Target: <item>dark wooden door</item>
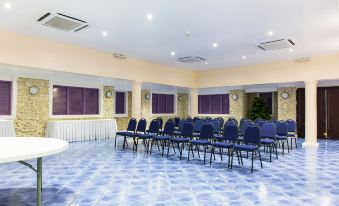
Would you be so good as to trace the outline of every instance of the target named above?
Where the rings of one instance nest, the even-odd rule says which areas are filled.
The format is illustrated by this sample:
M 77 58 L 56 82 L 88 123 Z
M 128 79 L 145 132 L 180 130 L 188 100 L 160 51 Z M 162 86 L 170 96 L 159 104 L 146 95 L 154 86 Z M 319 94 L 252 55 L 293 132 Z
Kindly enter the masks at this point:
M 339 87 L 322 87 L 317 89 L 317 128 L 318 134 L 317 134 L 319 138 L 334 138 L 339 139 Z M 297 91 L 297 129 L 299 137 L 305 137 L 305 89 L 299 88 Z

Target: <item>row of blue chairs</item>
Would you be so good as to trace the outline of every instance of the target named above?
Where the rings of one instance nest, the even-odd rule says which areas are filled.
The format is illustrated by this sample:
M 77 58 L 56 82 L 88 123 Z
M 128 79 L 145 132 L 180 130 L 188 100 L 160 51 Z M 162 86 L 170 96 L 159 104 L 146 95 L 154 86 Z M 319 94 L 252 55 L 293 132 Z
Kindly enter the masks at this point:
M 165 147 L 167 147 L 167 158 L 169 155 L 170 146 L 176 154 L 175 147 L 179 152 L 179 158 L 181 159 L 184 148 L 188 145 L 188 162 L 190 159 L 190 153 L 194 158 L 194 150 L 198 153 L 200 159 L 200 149 L 203 148 L 204 156 L 204 164 L 206 161 L 206 155 L 208 148 L 210 151 L 210 165 L 212 162 L 212 155 L 215 160 L 215 150 L 218 149 L 222 160 L 223 150 L 227 148 L 228 156 L 228 167 L 233 167 L 233 154 L 237 154 L 238 163 L 243 165 L 242 156 L 242 150 L 248 153 L 252 153 L 252 159 L 251 172 L 253 172 L 253 165 L 254 155 L 259 154 L 260 163 L 262 168 L 261 154 L 259 148 L 262 146 L 270 150 L 270 160 L 271 162 L 272 151 L 275 150 L 277 159 L 278 157 L 277 146 L 281 141 L 284 154 L 284 143 L 287 138 L 287 146 L 289 134 L 287 127 L 287 122 L 274 122 L 262 121 L 254 122 L 244 119 L 240 123 L 238 128 L 238 122 L 234 118 L 230 118 L 223 126 L 223 131 L 217 130 L 213 120 L 211 121 L 203 121 L 195 120 L 194 125 L 192 120 L 188 119 L 179 122 L 177 130 L 175 130 L 175 120 L 168 120 L 164 128 L 161 132 L 159 119 L 152 120 L 148 130 L 146 130 L 146 119 L 140 119 L 137 125 L 136 119 L 131 119 L 128 125 L 127 131 L 123 132 L 118 132 L 116 136 L 124 136 L 123 147 L 124 150 L 127 143 L 127 138 L 133 138 L 133 149 L 137 150 L 140 138 L 145 146 L 146 152 L 151 154 L 154 145 L 158 145 L 158 150 L 161 151 L 162 156 L 164 156 Z M 281 133 L 283 126 L 284 125 L 287 133 Z M 195 126 L 199 124 L 200 130 Z M 117 137 L 114 142 L 116 144 Z

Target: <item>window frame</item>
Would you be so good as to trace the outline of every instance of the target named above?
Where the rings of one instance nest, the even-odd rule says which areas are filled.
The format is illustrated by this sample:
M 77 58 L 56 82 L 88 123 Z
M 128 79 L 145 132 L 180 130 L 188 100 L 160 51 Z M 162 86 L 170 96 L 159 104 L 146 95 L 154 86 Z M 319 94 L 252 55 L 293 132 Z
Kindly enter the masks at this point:
M 113 108 L 114 112 L 113 110 L 113 116 L 116 117 L 128 117 L 129 108 L 128 107 L 128 91 L 124 91 L 116 90 L 114 93 L 114 97 Z M 124 92 L 125 94 L 124 96 L 125 100 L 125 104 L 124 113 L 122 114 L 117 114 L 116 111 L 116 92 Z
M 177 114 L 177 94 L 176 92 L 172 92 L 156 91 L 151 91 L 150 94 L 150 101 L 149 99 L 150 105 L 150 114 L 156 116 L 176 116 Z M 173 113 L 153 113 L 153 94 L 160 94 L 169 95 L 173 95 Z M 143 96 L 142 98 L 144 98 Z
M 51 82 L 50 85 L 50 93 L 49 91 L 50 97 L 50 118 L 57 119 L 62 119 L 67 118 L 65 119 L 82 118 L 102 118 L 103 110 L 102 112 L 103 106 L 103 96 L 102 94 L 103 88 L 102 86 L 84 85 L 76 85 L 60 83 L 55 83 Z M 68 87 L 72 87 L 86 89 L 98 89 L 98 114 L 63 114 L 57 115 L 59 114 L 53 114 L 53 90 L 54 86 Z M 84 103 L 83 106 L 84 107 Z M 83 109 L 84 112 L 84 108 Z

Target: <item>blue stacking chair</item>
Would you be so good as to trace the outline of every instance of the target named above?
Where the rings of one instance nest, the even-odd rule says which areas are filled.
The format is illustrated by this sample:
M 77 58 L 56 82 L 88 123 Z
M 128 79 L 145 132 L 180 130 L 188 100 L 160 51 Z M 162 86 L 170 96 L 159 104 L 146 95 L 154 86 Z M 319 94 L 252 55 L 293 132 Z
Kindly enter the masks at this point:
M 196 121 L 201 119 L 198 117 L 194 117 L 193 120 L 194 125 Z
M 134 139 L 138 134 L 142 134 L 145 133 L 146 127 L 147 124 L 146 119 L 143 118 L 139 120 L 137 125 L 137 129 L 136 129 L 135 133 L 132 133 L 126 134 L 126 137 L 130 137 Z M 124 140 L 123 149 L 125 148 L 125 142 Z M 133 151 L 134 149 L 135 143 L 134 145 L 133 143 Z
M 198 121 L 197 119 L 194 123 L 193 130 L 193 137 L 198 137 L 200 133 L 202 126 L 204 123 L 204 121 L 200 119 Z
M 232 117 L 231 117 L 226 121 L 230 121 L 235 122 L 238 126 L 238 122 L 236 118 Z
M 179 151 L 180 157 L 180 161 L 182 157 L 182 152 L 184 149 L 184 145 L 188 143 L 189 143 L 193 136 L 193 125 L 192 123 L 188 121 L 189 122 L 185 122 L 181 131 L 180 135 L 176 135 L 174 138 L 170 138 L 170 142 L 175 154 L 175 146 L 173 145 L 177 145 Z M 168 158 L 169 154 L 169 149 L 170 145 L 168 145 L 167 156 Z
M 200 158 L 199 149 L 200 146 L 203 146 L 204 150 L 204 163 L 205 165 L 206 155 L 206 151 L 211 142 L 214 138 L 214 128 L 212 124 L 210 123 L 206 123 L 202 125 L 201 131 L 199 137 L 195 140 L 191 140 L 190 143 L 188 153 L 188 162 L 189 160 L 191 150 L 194 158 L 193 149 L 193 145 L 197 149 L 199 158 Z
M 236 152 L 238 159 L 238 163 L 242 165 L 243 165 L 242 156 L 241 152 L 243 151 L 252 153 L 251 173 L 253 172 L 253 168 L 254 154 L 258 152 L 261 166 L 261 168 L 263 168 L 260 151 L 259 149 L 261 145 L 261 137 L 260 128 L 254 125 L 248 125 L 246 129 L 243 139 L 243 144 L 235 144 L 231 153 L 231 170 L 233 166 L 233 161 L 234 151 Z
M 213 155 L 215 159 L 215 148 L 219 148 L 220 155 L 221 159 L 221 161 L 223 160 L 222 156 L 223 152 L 223 149 L 227 149 L 228 151 L 228 167 L 229 169 L 230 161 L 230 151 L 235 143 L 238 143 L 239 135 L 238 133 L 239 131 L 237 124 L 233 122 L 226 122 L 225 125 L 222 138 L 220 139 L 218 139 L 218 141 L 211 144 L 212 148 L 211 147 L 210 165 L 212 162 L 212 155 Z
M 212 124 L 214 129 L 214 133 L 216 134 L 220 134 L 221 124 L 220 126 L 220 121 L 217 119 L 216 119 L 212 121 Z
M 225 122 L 223 118 L 222 117 L 218 117 L 219 122 L 220 124 L 220 128 L 221 126 L 220 130 L 223 130 L 223 126 Z
M 115 138 L 115 143 L 114 145 L 116 148 L 117 136 L 123 136 L 124 138 L 124 145 L 126 141 L 127 144 L 126 136 L 132 133 L 135 133 L 137 122 L 135 118 L 131 118 L 129 121 L 127 128 L 127 129 L 128 130 L 124 131 L 117 132 Z
M 278 158 L 277 146 L 276 139 L 276 129 L 274 124 L 269 122 L 265 122 L 260 125 L 261 133 L 261 143 L 264 147 L 264 151 L 265 151 L 265 147 L 269 147 L 270 155 L 270 161 L 271 163 L 272 155 L 272 149 L 275 149 L 276 155 L 277 160 Z
M 205 122 L 212 122 L 212 118 L 210 117 L 206 117 L 205 120 Z
M 240 132 L 242 137 L 243 137 L 248 126 L 255 126 L 255 123 L 249 120 L 244 120 L 246 121 L 243 121 L 241 126 L 240 127 Z
M 158 117 L 157 119 L 159 122 L 159 131 L 162 131 L 163 125 L 163 118 L 162 117 Z
M 174 120 L 175 124 L 175 128 L 178 128 L 179 122 L 180 122 L 180 118 L 179 117 L 175 117 Z
M 158 143 L 159 141 L 162 149 L 162 158 L 164 154 L 164 149 L 165 145 L 169 145 L 170 138 L 172 138 L 174 134 L 175 124 L 173 120 L 168 120 L 165 124 L 164 129 L 161 135 L 159 135 L 153 136 L 151 144 L 150 153 L 151 155 L 152 151 L 153 143 L 156 142 L 159 150 L 159 146 Z
M 292 138 L 291 139 L 291 150 L 293 149 L 292 144 L 293 146 L 293 139 L 295 143 L 295 147 L 297 148 L 297 143 L 296 128 L 296 122 L 294 120 L 290 119 L 289 119 L 287 120 L 286 121 L 288 125 L 288 137 Z
M 277 141 L 282 143 L 283 155 L 284 153 L 285 143 L 286 141 L 288 151 L 289 153 L 289 149 L 288 134 L 288 126 L 287 122 L 283 121 L 277 121 L 276 124 L 276 139 Z
M 143 140 L 146 151 L 148 154 L 149 148 L 149 144 L 152 138 L 157 135 L 159 134 L 159 130 L 160 124 L 158 120 L 157 119 L 153 119 L 150 124 L 149 126 L 149 130 L 145 133 L 140 133 L 133 137 L 135 147 L 135 151 L 137 151 L 138 143 L 139 139 L 141 139 Z
M 181 129 L 182 131 L 183 125 L 188 121 L 185 119 L 181 119 L 178 124 L 177 130 L 174 132 L 174 135 L 180 135 L 181 133 Z

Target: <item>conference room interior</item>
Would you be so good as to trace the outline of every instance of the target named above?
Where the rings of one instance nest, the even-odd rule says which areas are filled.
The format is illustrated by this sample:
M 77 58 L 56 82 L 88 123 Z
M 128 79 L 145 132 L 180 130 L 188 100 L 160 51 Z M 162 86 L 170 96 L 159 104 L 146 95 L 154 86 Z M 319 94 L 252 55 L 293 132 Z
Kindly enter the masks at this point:
M 135 1 L 129 0 L 100 2 L 82 1 L 0 0 L 0 206 L 42 205 L 95 206 L 113 205 L 130 206 L 155 205 L 159 206 L 176 205 L 259 205 L 280 206 L 317 205 L 326 206 L 339 205 L 338 157 L 339 153 L 339 0 L 312 1 L 302 0 L 211 1 Z

